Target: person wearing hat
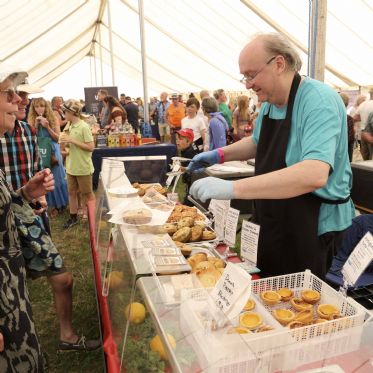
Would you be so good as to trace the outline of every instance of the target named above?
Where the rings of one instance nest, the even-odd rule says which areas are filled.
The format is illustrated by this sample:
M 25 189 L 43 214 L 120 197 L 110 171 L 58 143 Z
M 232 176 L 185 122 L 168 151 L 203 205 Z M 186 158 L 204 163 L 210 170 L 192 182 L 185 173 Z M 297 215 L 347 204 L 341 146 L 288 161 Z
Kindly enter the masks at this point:
M 194 133 L 192 129 L 188 128 L 184 128 L 176 132 L 176 142 L 177 148 L 180 153 L 181 157 L 192 159 L 195 155 L 199 153 L 198 149 L 194 142 Z M 188 194 L 191 183 L 191 179 L 190 174 L 186 173 L 182 174 L 182 179 L 186 187 L 186 194 L 183 203 L 188 205 L 191 203 L 187 199 Z M 182 167 L 187 167 L 187 162 L 181 162 Z
M 171 96 L 171 102 L 166 111 L 166 120 L 169 126 L 170 130 L 171 139 L 171 143 L 176 145 L 176 132 L 181 129 L 181 121 L 185 116 L 185 108 L 183 103 L 179 101 L 178 93 L 173 93 Z
M 94 149 L 94 142 L 90 127 L 83 119 L 81 112 L 82 107 L 79 101 L 71 99 L 65 102 L 62 107 L 68 122 L 63 132 L 60 136 L 60 143 L 68 147 L 68 152 L 66 158 L 66 168 L 68 188 L 70 217 L 64 225 L 64 229 L 68 229 L 78 223 L 78 192 L 80 192 L 84 205 L 86 201 L 95 199 L 92 186 L 92 176 L 94 169 L 92 161 L 92 153 Z
M 36 173 L 22 188 L 14 192 L 7 182 L 1 169 L 0 174 L 0 281 L 1 285 L 0 298 L 0 352 L 0 372 L 43 372 L 44 368 L 40 345 L 36 334 L 32 311 L 27 289 L 24 257 L 22 253 L 20 237 L 16 228 L 16 218 L 13 211 L 14 203 L 27 208 L 28 203 L 54 189 L 54 181 L 50 171 L 46 169 Z M 0 136 L 13 129 L 19 102 L 22 100 L 15 90 L 18 84 L 27 77 L 27 72 L 16 72 L 0 63 Z

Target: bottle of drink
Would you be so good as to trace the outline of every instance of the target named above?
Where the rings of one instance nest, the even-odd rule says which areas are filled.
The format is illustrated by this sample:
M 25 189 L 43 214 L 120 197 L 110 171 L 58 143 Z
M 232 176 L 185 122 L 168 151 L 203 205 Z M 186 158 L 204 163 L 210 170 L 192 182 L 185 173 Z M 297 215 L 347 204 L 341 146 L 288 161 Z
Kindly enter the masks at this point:
M 142 138 L 140 130 L 139 130 L 137 134 L 137 145 L 142 145 Z

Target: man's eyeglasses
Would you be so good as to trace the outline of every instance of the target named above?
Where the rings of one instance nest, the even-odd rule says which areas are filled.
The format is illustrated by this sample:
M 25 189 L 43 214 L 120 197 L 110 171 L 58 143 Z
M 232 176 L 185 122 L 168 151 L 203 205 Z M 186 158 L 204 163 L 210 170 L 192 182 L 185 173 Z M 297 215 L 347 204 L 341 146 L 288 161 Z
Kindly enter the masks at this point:
M 261 68 L 255 73 L 251 76 L 244 75 L 242 79 L 239 81 L 245 85 L 249 83 L 252 83 L 259 74 L 264 70 L 266 66 L 270 64 L 277 56 L 273 56 L 266 62 L 262 68 Z
M 0 90 L 0 93 L 6 93 L 7 95 L 7 99 L 8 103 L 11 103 L 14 99 L 14 98 L 17 93 L 13 88 L 9 88 L 11 89 L 4 90 Z

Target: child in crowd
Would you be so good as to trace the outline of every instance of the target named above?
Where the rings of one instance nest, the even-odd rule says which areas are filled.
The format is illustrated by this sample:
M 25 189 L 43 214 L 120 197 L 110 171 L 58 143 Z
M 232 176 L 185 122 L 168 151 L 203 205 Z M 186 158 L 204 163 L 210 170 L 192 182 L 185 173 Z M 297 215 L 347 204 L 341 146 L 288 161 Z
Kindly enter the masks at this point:
M 176 142 L 177 148 L 180 153 L 181 157 L 192 159 L 196 155 L 199 153 L 198 149 L 194 142 L 194 133 L 192 129 L 188 128 L 185 128 L 177 131 L 177 135 Z M 189 193 L 189 189 L 191 184 L 191 177 L 189 173 L 183 173 L 183 181 L 186 186 L 186 194 L 185 199 L 183 203 L 187 205 L 191 203 L 188 202 L 187 197 Z M 187 162 L 182 162 L 182 167 L 187 167 Z
M 92 161 L 92 154 L 94 147 L 94 142 L 90 127 L 82 118 L 81 113 L 82 107 L 79 101 L 70 99 L 62 107 L 68 122 L 63 132 L 60 137 L 60 142 L 68 145 L 68 152 L 66 158 L 66 168 L 68 187 L 70 217 L 63 227 L 67 229 L 78 223 L 77 213 L 78 211 L 78 192 L 80 192 L 85 206 L 86 201 L 94 199 L 92 183 L 92 176 L 94 169 Z

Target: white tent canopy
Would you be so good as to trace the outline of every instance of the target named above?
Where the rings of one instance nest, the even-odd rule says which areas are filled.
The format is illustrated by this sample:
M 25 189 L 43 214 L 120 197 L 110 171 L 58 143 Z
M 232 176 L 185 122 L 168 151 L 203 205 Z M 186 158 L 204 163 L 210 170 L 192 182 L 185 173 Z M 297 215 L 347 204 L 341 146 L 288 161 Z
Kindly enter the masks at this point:
M 142 72 L 138 6 L 138 0 L 69 0 L 62 2 L 55 0 L 22 0 L 4 1 L 0 2 L 1 33 L 0 62 L 22 67 L 30 73 L 30 82 L 43 87 L 52 94 L 83 97 L 83 86 L 104 86 L 117 85 L 120 91 L 130 95 L 142 95 Z M 278 31 L 286 33 L 296 42 L 303 60 L 302 74 L 307 74 L 307 57 L 309 34 L 309 0 L 143 0 L 144 12 L 148 89 L 150 95 L 159 95 L 160 91 L 175 92 L 187 92 L 220 88 L 237 91 L 245 89 L 239 82 L 240 76 L 237 62 L 240 51 L 253 33 Z M 373 20 L 373 0 L 328 0 L 325 59 L 325 82 L 341 89 L 373 85 L 373 40 L 370 27 Z M 111 56 L 113 60 L 115 82 L 112 81 Z M 112 32 L 112 49 L 110 45 L 110 27 Z

